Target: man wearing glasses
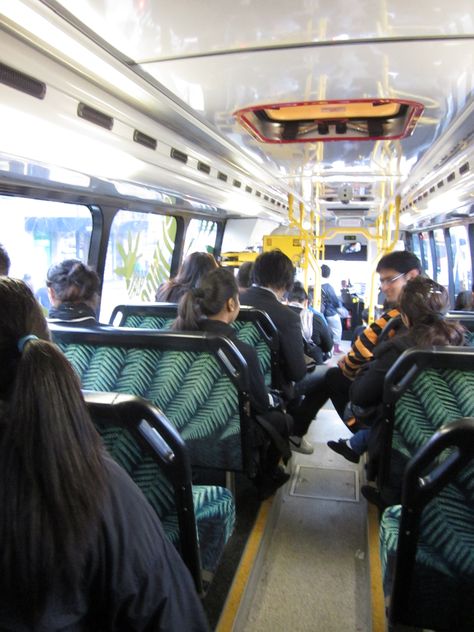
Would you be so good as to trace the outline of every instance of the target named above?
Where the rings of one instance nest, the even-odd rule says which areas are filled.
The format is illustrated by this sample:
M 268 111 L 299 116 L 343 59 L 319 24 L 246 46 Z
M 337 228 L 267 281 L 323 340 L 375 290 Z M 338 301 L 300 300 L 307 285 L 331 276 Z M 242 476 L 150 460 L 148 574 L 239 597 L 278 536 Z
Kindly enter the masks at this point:
M 331 399 L 339 415 L 343 419 L 346 406 L 349 400 L 349 391 L 351 383 L 364 365 L 372 359 L 374 348 L 378 343 L 381 332 L 391 319 L 399 315 L 398 300 L 402 289 L 407 281 L 419 275 L 422 271 L 420 262 L 416 255 L 407 251 L 396 251 L 386 255 L 379 260 L 376 270 L 380 277 L 380 285 L 386 297 L 386 301 L 389 307 L 386 312 L 363 331 L 353 344 L 351 350 L 339 361 L 338 366 L 329 369 L 326 375 L 323 388 L 306 396 L 300 408 L 303 413 L 306 409 L 308 414 L 300 414 L 295 417 L 294 435 L 302 438 L 306 433 L 312 420 L 329 397 Z M 351 422 L 346 423 L 354 432 L 356 427 L 351 427 Z
M 391 318 L 398 316 L 399 312 L 397 306 L 401 291 L 407 281 L 421 274 L 421 264 L 416 255 L 407 251 L 394 251 L 381 258 L 377 266 L 376 270 L 380 278 L 380 288 L 384 292 L 389 309 L 366 329 L 353 344 L 351 349 L 348 353 L 338 364 L 344 376 L 353 380 L 360 369 L 366 362 L 372 359 L 374 348 L 378 342 L 380 334 Z

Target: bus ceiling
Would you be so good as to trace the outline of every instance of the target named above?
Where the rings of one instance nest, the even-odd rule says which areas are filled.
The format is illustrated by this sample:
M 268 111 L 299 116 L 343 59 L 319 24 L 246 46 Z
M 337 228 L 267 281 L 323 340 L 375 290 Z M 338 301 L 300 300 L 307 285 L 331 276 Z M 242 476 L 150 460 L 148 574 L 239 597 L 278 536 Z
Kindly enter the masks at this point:
M 401 196 L 400 223 L 406 230 L 424 225 L 442 210 L 448 214 L 471 208 L 474 121 L 472 48 L 474 36 L 471 3 L 467 0 L 450 1 L 448 12 L 442 1 L 422 0 L 410 5 L 375 1 L 369 15 L 358 4 L 337 0 L 313 11 L 310 3 L 274 1 L 271 14 L 263 6 L 234 3 L 211 0 L 195 9 L 185 2 L 166 3 L 89 0 L 10 0 L 1 7 L 2 49 L 0 53 L 1 118 L 5 125 L 0 148 L 0 171 L 29 180 L 32 174 L 52 182 L 60 171 L 88 179 L 86 189 L 98 183 L 127 195 L 218 217 L 261 217 L 279 223 L 288 221 L 289 195 L 305 208 L 306 221 L 312 212 L 333 227 L 370 226 Z

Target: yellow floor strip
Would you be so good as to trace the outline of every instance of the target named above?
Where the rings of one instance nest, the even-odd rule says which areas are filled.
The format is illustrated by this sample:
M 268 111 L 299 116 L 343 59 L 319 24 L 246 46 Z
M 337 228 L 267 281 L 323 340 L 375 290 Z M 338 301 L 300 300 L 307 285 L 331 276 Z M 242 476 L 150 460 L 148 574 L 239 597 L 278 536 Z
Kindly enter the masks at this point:
M 372 610 L 372 632 L 386 632 L 386 627 L 385 607 L 382 580 L 382 572 L 379 547 L 379 518 L 377 509 L 374 505 L 368 504 L 368 535 L 370 567 L 371 600 Z
M 231 632 L 243 595 L 258 552 L 265 529 L 269 512 L 272 505 L 273 499 L 271 498 L 262 503 L 255 524 L 249 537 L 234 579 L 222 613 L 216 628 L 216 632 Z

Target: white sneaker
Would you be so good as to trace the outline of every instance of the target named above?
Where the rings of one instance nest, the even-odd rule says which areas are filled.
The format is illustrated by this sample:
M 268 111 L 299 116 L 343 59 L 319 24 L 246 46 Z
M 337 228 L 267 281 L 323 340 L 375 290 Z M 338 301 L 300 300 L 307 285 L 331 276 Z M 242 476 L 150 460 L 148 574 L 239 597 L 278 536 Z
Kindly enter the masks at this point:
M 289 441 L 291 450 L 304 454 L 313 454 L 314 450 L 313 446 L 303 437 L 294 436 L 290 436 Z

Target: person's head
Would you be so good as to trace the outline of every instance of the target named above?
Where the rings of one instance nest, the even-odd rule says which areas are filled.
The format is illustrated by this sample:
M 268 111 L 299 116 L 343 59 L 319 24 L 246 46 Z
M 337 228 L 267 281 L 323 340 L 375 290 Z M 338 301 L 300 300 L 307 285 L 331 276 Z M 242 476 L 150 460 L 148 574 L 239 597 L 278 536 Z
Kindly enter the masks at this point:
M 308 295 L 305 290 L 303 284 L 299 281 L 295 281 L 292 288 L 288 291 L 288 302 L 295 302 L 301 305 L 305 305 L 308 300 Z
M 330 275 L 331 271 L 329 266 L 325 264 L 322 264 L 321 269 L 321 276 L 324 278 L 328 278 Z
M 239 289 L 245 289 L 251 286 L 252 282 L 251 278 L 252 276 L 253 262 L 248 261 L 243 263 L 239 268 L 237 275 L 237 281 Z
M 457 296 L 455 302 L 454 309 L 456 310 L 469 311 L 474 310 L 474 299 L 472 291 L 461 291 Z
M 194 252 L 187 256 L 183 261 L 177 275 L 162 287 L 158 288 L 156 295 L 157 300 L 173 301 L 177 302 L 186 291 L 197 286 L 201 277 L 210 271 L 216 269 L 218 265 L 213 255 L 206 252 Z
M 197 286 L 202 276 L 203 276 L 212 270 L 217 268 L 218 264 L 212 254 L 205 252 L 194 252 L 185 258 L 177 275 L 174 280 L 175 282 L 192 288 Z
M 2 432 L 0 440 L 0 496 L 3 502 L 0 517 L 0 535 L 3 553 L 0 559 L 0 587 L 3 597 L 16 604 L 30 624 L 37 620 L 53 586 L 78 582 L 85 564 L 91 538 L 96 534 L 103 497 L 105 476 L 100 441 L 88 415 L 76 374 L 58 347 L 49 341 L 49 334 L 44 316 L 30 289 L 23 281 L 0 276 L 0 369 Z
M 190 331 L 199 329 L 199 322 L 204 318 L 221 321 L 229 324 L 235 320 L 239 312 L 240 307 L 237 282 L 232 272 L 225 268 L 216 268 L 202 277 L 197 288 L 191 289 L 182 297 L 178 307 L 178 317 L 175 322 L 173 329 Z
M 388 305 L 394 305 L 398 304 L 400 293 L 405 284 L 410 280 L 420 275 L 422 270 L 420 261 L 414 253 L 406 251 L 394 251 L 382 257 L 378 263 L 376 270 L 380 278 L 380 289 L 384 292 Z
M 294 267 L 291 261 L 282 251 L 277 249 L 260 254 L 254 262 L 253 271 L 253 280 L 258 286 L 269 288 L 281 295 L 292 286 L 295 272 Z
M 99 277 L 95 271 L 77 259 L 65 260 L 58 264 L 53 265 L 48 269 L 46 284 L 49 290 L 50 298 L 52 304 L 57 307 L 63 303 L 84 303 L 95 309 L 97 306 L 100 289 L 100 281 Z
M 0 276 L 7 276 L 9 273 L 11 262 L 8 254 L 5 248 L 1 243 L 0 245 Z
M 428 278 L 419 275 L 406 282 L 401 291 L 399 298 L 399 306 L 403 320 L 406 326 L 413 330 L 418 346 L 445 345 L 462 345 L 464 340 L 464 330 L 458 323 L 446 321 L 444 317 L 449 309 L 449 296 L 447 291 L 443 286 Z

